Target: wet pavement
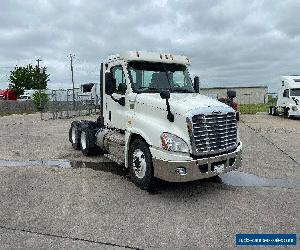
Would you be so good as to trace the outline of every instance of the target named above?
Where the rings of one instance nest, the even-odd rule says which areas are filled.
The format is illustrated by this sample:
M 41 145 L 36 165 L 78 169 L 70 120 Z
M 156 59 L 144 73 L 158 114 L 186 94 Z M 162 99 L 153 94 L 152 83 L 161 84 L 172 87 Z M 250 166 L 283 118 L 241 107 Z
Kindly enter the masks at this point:
M 217 183 L 235 187 L 278 187 L 285 188 L 300 189 L 300 177 L 273 178 L 262 177 L 249 173 L 242 172 L 238 171 L 232 171 L 227 173 L 226 173 L 207 180 L 205 179 L 197 181 L 196 182 L 206 181 L 210 182 L 211 181 Z M 0 160 L 0 167 L 55 167 L 65 169 L 72 169 L 87 168 L 92 169 L 98 171 L 109 172 L 114 174 L 123 176 L 127 175 L 128 171 L 122 167 L 112 162 L 93 162 L 73 161 L 62 159 L 58 159 L 56 160 Z

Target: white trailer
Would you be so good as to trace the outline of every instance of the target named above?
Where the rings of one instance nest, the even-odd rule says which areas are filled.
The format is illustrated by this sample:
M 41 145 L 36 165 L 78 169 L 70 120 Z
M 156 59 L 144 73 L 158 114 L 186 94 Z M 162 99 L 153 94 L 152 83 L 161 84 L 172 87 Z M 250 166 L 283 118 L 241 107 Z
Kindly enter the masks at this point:
M 278 97 L 276 106 L 273 106 L 269 107 L 269 109 L 268 113 L 271 115 L 282 115 L 290 118 L 295 117 L 299 117 L 300 115 L 300 76 L 293 75 L 291 76 L 281 76 L 282 84 L 278 94 Z
M 74 149 L 80 149 L 86 155 L 97 153 L 105 156 L 128 169 L 133 182 L 142 189 L 150 189 L 153 185 L 155 178 L 173 182 L 183 182 L 212 177 L 240 167 L 242 162 L 242 144 L 239 138 L 235 110 L 223 103 L 203 95 L 199 94 L 199 82 L 192 83 L 187 68 L 190 64 L 190 60 L 186 57 L 172 54 L 137 51 L 130 51 L 108 57 L 101 65 L 99 94 L 101 102 L 102 114 L 96 121 L 73 121 L 69 130 L 69 139 Z
M 78 92 L 78 96 L 77 96 L 79 100 L 92 103 L 96 105 L 100 105 L 100 94 L 99 96 L 100 90 L 100 84 L 98 83 L 85 83 L 80 85 L 80 92 Z

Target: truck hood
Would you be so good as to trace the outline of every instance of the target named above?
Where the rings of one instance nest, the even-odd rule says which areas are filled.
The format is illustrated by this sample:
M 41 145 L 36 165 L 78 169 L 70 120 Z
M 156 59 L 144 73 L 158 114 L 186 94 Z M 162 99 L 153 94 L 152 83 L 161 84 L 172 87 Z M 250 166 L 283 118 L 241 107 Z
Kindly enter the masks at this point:
M 222 107 L 229 108 L 227 105 L 214 99 L 210 98 L 206 96 L 195 93 L 171 93 L 169 101 L 171 110 L 177 114 L 184 115 L 190 111 L 191 111 L 203 108 L 203 109 L 207 110 L 207 108 Z M 151 106 L 154 108 L 166 110 L 166 101 L 161 98 L 159 93 L 142 93 L 137 95 L 136 102 Z M 234 112 L 234 109 L 230 108 L 232 112 Z

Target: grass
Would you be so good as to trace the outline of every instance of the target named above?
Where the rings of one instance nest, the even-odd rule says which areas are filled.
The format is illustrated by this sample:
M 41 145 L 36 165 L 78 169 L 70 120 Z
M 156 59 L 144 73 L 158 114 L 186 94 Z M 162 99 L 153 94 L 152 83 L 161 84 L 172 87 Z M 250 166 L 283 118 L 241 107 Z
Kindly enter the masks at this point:
M 259 112 L 267 112 L 268 108 L 271 105 L 269 104 L 265 104 L 261 103 L 263 104 L 239 104 L 238 107 L 238 111 L 242 114 L 255 114 Z

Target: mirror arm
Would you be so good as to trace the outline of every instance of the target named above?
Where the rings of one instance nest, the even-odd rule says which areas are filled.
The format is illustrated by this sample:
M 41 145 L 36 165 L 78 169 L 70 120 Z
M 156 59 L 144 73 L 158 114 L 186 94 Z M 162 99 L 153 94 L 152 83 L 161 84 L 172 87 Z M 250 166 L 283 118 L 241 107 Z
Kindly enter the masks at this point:
M 174 115 L 170 110 L 170 108 L 169 99 L 166 99 L 167 113 L 168 111 L 167 118 L 170 122 L 174 122 Z

